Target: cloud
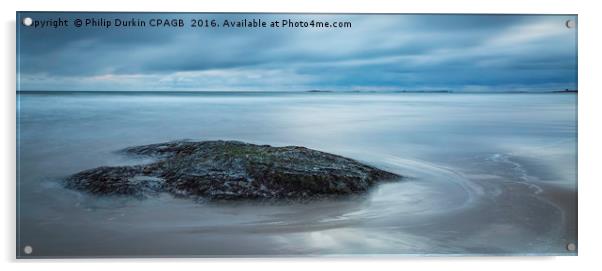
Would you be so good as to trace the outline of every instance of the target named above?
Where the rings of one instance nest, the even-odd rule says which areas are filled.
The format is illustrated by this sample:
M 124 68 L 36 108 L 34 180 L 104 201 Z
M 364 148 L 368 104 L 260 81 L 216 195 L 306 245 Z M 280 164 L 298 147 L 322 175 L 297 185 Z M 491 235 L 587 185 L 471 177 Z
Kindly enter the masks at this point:
M 564 27 L 564 22 L 575 16 L 483 15 L 389 15 L 257 14 L 147 14 L 32 13 L 27 15 L 35 18 L 118 17 L 129 20 L 133 16 L 148 19 L 154 17 L 191 19 L 199 16 L 215 18 L 219 22 L 223 20 L 260 19 L 267 21 L 287 19 L 295 20 L 348 21 L 352 23 L 352 28 L 331 29 L 299 28 L 234 29 L 218 28 L 214 29 L 119 28 L 109 30 L 100 28 L 83 28 L 35 29 L 19 26 L 19 85 L 22 90 L 279 90 L 333 89 L 338 90 L 371 89 L 398 89 L 507 90 L 518 89 L 549 90 L 576 88 L 576 30 Z

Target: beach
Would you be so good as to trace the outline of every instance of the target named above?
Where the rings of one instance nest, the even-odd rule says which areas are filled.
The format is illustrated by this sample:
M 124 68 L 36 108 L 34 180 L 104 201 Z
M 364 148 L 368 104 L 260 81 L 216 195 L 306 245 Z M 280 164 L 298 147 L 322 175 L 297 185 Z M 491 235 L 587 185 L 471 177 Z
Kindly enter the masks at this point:
M 17 251 L 26 244 L 34 247 L 35 257 L 71 257 L 232 256 L 388 255 L 393 254 L 420 255 L 532 255 L 575 255 L 577 251 L 567 251 L 567 243 L 577 243 L 577 93 L 440 93 L 260 92 L 201 92 L 191 93 L 113 92 L 21 92 L 17 95 L 18 169 Z M 117 151 L 129 147 L 184 139 L 197 140 L 232 140 L 276 146 L 301 146 L 346 157 L 406 177 L 402 181 L 379 184 L 365 194 L 334 200 L 328 199 L 305 202 L 199 202 L 166 194 L 143 199 L 114 196 L 102 197 L 64 188 L 62 181 L 68 176 L 92 167 L 147 164 L 153 159 L 124 156 Z

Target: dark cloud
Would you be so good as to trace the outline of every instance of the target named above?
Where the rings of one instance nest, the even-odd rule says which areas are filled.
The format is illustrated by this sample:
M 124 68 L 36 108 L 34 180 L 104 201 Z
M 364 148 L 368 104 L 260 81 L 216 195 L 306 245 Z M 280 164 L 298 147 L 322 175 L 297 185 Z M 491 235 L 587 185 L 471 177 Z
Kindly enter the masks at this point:
M 108 14 L 86 13 L 21 13 L 20 17 L 29 16 L 35 19 L 116 18 L 126 19 L 137 18 L 184 18 L 187 22 L 193 18 L 211 18 L 220 22 L 226 19 L 235 20 L 258 18 L 266 21 L 286 19 L 296 20 L 349 21 L 354 25 L 349 29 L 220 29 L 112 28 L 58 28 L 36 29 L 19 25 L 20 85 L 23 90 L 35 89 L 128 90 L 165 90 L 176 89 L 199 90 L 288 90 L 326 88 L 345 90 L 361 88 L 366 89 L 426 89 L 430 88 L 463 89 L 560 89 L 576 87 L 576 30 L 564 27 L 564 22 L 574 16 L 494 15 L 369 15 L 233 14 L 180 14 L 116 13 Z

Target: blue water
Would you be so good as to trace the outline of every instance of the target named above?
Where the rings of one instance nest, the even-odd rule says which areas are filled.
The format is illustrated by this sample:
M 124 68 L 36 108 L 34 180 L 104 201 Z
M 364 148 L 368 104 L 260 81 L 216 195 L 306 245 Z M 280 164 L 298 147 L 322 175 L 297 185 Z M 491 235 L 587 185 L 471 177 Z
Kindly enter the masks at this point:
M 18 252 L 26 245 L 33 246 L 33 257 L 121 256 L 284 255 L 385 254 L 575 254 L 566 250 L 566 244 L 576 242 L 577 94 L 357 93 L 118 93 L 38 92 L 34 94 L 18 93 Z M 104 165 L 121 165 L 147 162 L 121 156 L 114 151 L 130 146 L 168 141 L 178 139 L 210 140 L 229 139 L 276 146 L 299 145 L 350 157 L 407 177 L 404 181 L 379 185 L 366 195 L 342 200 L 326 200 L 298 204 L 200 203 L 164 195 L 144 200 L 136 200 L 120 197 L 98 197 L 65 189 L 59 184 L 62 178 L 82 170 Z

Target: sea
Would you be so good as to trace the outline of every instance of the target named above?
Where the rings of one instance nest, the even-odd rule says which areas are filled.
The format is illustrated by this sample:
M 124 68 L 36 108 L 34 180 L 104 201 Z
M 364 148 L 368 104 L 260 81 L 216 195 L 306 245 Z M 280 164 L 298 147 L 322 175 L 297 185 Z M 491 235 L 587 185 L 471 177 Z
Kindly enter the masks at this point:
M 222 257 L 383 255 L 576 255 L 577 235 L 577 93 L 408 93 L 386 92 L 117 92 L 38 91 L 17 93 L 17 257 Z M 183 139 L 194 140 L 232 140 L 276 146 L 301 146 L 348 157 L 403 176 L 399 181 L 378 184 L 366 194 L 341 198 L 298 202 L 206 202 L 162 194 L 144 199 L 115 196 L 98 196 L 64 188 L 62 181 L 71 174 L 96 167 L 149 163 L 148 159 L 125 157 L 118 150 L 128 147 Z M 32 249 L 31 255 L 23 252 L 27 245 Z

